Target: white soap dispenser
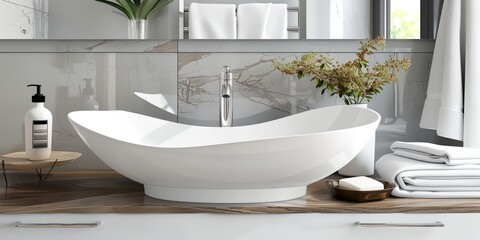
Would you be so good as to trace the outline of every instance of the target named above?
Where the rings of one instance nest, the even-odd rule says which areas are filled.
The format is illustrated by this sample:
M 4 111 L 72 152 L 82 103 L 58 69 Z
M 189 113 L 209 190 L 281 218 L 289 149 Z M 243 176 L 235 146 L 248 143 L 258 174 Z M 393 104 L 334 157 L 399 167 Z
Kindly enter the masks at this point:
M 31 97 L 35 107 L 31 109 L 25 114 L 25 146 L 27 158 L 31 160 L 45 160 L 50 158 L 52 143 L 52 114 L 48 109 L 44 107 L 45 97 L 41 92 L 41 85 L 31 84 L 26 87 L 37 87 L 37 93 Z

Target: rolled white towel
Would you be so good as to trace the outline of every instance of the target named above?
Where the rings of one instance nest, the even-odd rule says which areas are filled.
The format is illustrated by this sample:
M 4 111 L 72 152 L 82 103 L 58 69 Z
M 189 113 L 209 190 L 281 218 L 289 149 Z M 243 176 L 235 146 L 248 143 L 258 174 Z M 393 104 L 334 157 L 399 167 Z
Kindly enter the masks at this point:
M 439 145 L 430 143 L 418 142 L 402 142 L 398 141 L 391 144 L 391 149 L 395 155 L 401 156 L 421 161 L 433 163 L 443 163 L 454 166 L 457 165 L 480 164 L 480 149 L 473 148 L 459 147 Z
M 189 39 L 237 39 L 237 29 L 236 8 L 235 4 L 209 4 L 191 3 L 189 10 Z
M 383 180 L 395 183 L 397 185 L 391 194 L 398 197 L 421 198 L 480 198 L 480 165 L 468 165 L 450 166 L 443 164 L 428 163 L 407 158 L 391 154 L 387 154 L 379 159 L 376 163 L 376 171 Z
M 287 4 L 257 3 L 248 3 L 246 4 L 239 4 L 238 9 L 238 39 L 288 39 L 288 21 Z

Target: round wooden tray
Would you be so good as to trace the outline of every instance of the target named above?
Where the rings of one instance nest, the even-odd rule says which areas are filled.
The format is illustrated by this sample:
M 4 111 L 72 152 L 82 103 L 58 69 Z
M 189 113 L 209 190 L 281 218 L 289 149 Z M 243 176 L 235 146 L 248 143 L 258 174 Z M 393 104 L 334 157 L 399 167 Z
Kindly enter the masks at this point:
M 3 159 L 5 166 L 6 170 L 15 171 L 29 170 L 33 169 L 50 168 L 55 164 L 55 167 L 61 166 L 66 164 L 79 158 L 83 154 L 76 152 L 56 151 L 52 151 L 50 158 L 46 160 L 34 161 L 29 160 L 26 156 L 26 152 L 18 152 L 6 154 L 1 156 L 0 163 Z

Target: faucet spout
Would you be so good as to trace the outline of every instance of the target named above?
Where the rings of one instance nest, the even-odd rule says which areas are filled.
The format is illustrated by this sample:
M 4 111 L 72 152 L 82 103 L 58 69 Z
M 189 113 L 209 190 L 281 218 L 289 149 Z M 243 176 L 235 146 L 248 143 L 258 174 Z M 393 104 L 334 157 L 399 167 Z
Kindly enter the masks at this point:
M 220 82 L 220 125 L 222 127 L 231 127 L 233 123 L 232 119 L 233 107 L 232 109 L 233 103 L 233 74 L 229 66 L 224 66 L 222 70 Z

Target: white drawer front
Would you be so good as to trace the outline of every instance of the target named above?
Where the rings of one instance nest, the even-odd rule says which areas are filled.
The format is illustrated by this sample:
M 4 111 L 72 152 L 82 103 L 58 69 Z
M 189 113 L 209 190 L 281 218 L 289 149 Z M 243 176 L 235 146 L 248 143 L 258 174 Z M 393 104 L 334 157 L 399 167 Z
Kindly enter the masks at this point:
M 192 214 L 48 214 L 26 215 L 12 215 L 2 214 L 0 218 L 0 239 L 26 239 L 32 236 L 35 240 L 76 239 L 113 239 L 117 240 L 128 239 L 142 239 L 209 240 L 272 240 L 322 239 L 335 240 L 359 240 L 384 239 L 395 240 L 432 239 L 436 240 L 449 239 L 476 239 L 480 234 L 480 214 L 298 214 L 234 215 Z M 386 224 L 385 226 L 367 227 L 360 226 L 355 222 Z M 439 222 L 444 223 L 444 227 L 429 227 L 423 226 Z M 30 225 L 13 226 L 18 222 Z M 95 227 L 95 222 L 101 222 L 99 226 Z M 48 223 L 56 223 L 56 225 L 44 225 Z

